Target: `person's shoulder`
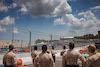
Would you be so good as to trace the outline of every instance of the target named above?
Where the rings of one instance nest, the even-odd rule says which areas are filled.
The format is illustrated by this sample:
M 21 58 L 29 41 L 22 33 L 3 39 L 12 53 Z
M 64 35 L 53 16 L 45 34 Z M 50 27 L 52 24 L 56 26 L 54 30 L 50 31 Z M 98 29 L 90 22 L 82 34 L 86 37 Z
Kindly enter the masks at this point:
M 75 52 L 79 52 L 74 49 L 71 51 Z
M 67 55 L 67 51 L 65 52 L 64 52 L 63 56 L 66 56 Z
M 6 55 L 10 52 L 7 52 L 3 55 Z
M 90 54 L 90 57 L 98 57 L 99 56 L 100 58 L 100 53 L 96 52 L 95 54 Z
M 40 57 L 44 54 L 42 53 L 41 53 L 37 56 Z
M 47 55 L 50 59 L 51 55 L 50 55 L 46 52 L 46 54 L 45 52 L 43 56 L 47 57 Z
M 38 53 L 36 49 L 35 51 L 32 52 L 34 53 Z
M 9 53 L 11 56 L 16 56 L 16 55 L 13 51 Z
M 36 56 L 38 58 L 44 55 L 42 54 L 44 53 L 41 53 Z
M 97 52 L 94 57 L 95 58 L 100 58 L 100 53 Z
M 78 51 L 73 50 L 72 53 L 77 56 L 82 56 L 82 54 Z
M 50 56 L 49 55 L 47 52 L 43 54 L 46 56 Z
M 49 56 L 48 55 L 48 53 L 41 53 L 37 55 L 38 58 L 45 57 Z
M 7 56 L 11 57 L 15 57 L 16 56 L 15 53 L 11 52 L 7 53 Z
M 67 50 L 67 53 L 73 53 L 77 54 L 78 52 L 73 49 L 74 50 L 69 50 L 71 49 Z
M 38 53 L 37 49 L 36 52 L 37 53 Z
M 100 53 L 95 53 L 97 54 L 94 54 L 88 57 L 87 59 L 88 61 L 92 61 L 97 59 L 100 58 Z
M 94 60 L 92 59 L 96 58 L 97 54 L 98 53 L 94 54 L 90 54 L 87 58 L 87 60 Z
M 97 52 L 96 54 L 100 56 L 100 53 Z
M 4 57 L 8 55 L 8 53 L 7 51 L 4 55 Z
M 73 50 L 73 53 L 80 54 L 80 52 L 75 50 Z
M 63 50 L 60 52 L 65 52 L 67 50 Z
M 51 55 L 47 53 L 48 58 L 51 59 L 52 59 L 52 56 Z
M 46 55 L 51 56 L 50 54 L 46 53 Z
M 16 54 L 14 53 L 11 54 L 14 56 L 16 56 Z
M 88 56 L 90 57 L 87 57 L 86 61 L 91 61 L 93 58 L 93 56 Z
M 66 54 L 71 51 L 68 49 L 64 50 L 66 51 L 65 54 Z

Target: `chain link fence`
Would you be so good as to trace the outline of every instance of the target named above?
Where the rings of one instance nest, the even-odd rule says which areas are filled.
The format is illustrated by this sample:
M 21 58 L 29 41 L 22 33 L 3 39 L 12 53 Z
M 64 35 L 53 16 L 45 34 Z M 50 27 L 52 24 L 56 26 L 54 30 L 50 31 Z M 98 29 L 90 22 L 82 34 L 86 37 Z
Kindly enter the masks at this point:
M 25 51 L 25 50 L 23 50 L 25 47 L 26 50 L 27 52 L 28 50 L 29 52 L 30 46 L 32 51 L 33 49 L 33 48 L 35 45 L 38 46 L 39 50 L 43 44 L 45 44 L 49 47 L 48 48 L 52 46 L 56 46 L 55 47 L 57 46 L 60 39 L 60 36 L 49 34 L 51 33 L 46 33 L 37 31 L 29 30 L 30 29 L 25 29 L 17 27 L 11 26 L 1 25 L 1 27 L 5 29 L 5 31 L 1 31 L 0 34 L 1 35 L 0 42 L 0 50 L 1 52 L 6 51 L 7 51 L 10 44 L 13 44 L 15 48 L 14 51 L 18 51 L 19 50 Z
M 57 47 L 57 49 L 61 49 L 60 48 L 62 49 L 63 45 L 67 45 L 65 46 L 68 47 L 68 43 L 70 42 L 74 42 L 76 46 L 76 47 L 80 47 L 84 48 L 81 46 L 85 46 L 91 44 L 89 43 L 94 43 L 94 42 L 93 40 L 79 39 L 70 38 L 66 38 L 56 35 L 48 33 L 41 32 L 37 31 L 29 30 L 30 29 L 25 29 L 17 27 L 5 25 L 1 25 L 2 28 L 6 30 L 0 32 L 0 52 L 3 52 L 8 50 L 8 46 L 11 44 L 13 44 L 15 48 L 14 51 L 17 52 L 21 52 L 25 51 L 23 52 L 28 52 L 32 50 L 33 50 L 33 48 L 35 45 L 38 46 L 38 49 L 41 49 L 41 46 L 45 44 L 47 45 L 50 50 L 52 45 L 53 46 Z

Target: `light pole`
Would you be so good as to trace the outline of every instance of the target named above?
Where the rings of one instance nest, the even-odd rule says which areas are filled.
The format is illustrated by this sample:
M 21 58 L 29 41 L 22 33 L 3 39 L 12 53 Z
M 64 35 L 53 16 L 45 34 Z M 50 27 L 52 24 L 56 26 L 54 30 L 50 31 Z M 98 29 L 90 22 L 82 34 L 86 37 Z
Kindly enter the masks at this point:
M 30 53 L 31 51 L 31 30 L 27 30 L 29 31 L 29 43 Z
M 14 28 L 12 24 L 12 45 L 14 41 Z
M 51 48 L 52 46 L 52 36 L 53 35 L 49 34 L 51 38 Z
M 21 47 L 22 49 L 23 40 L 21 40 Z

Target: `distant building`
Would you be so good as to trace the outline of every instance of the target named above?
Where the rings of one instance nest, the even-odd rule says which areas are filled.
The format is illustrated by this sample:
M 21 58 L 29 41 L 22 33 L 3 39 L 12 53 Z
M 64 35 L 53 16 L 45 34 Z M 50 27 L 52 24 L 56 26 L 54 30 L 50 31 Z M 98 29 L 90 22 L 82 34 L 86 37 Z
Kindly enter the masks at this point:
M 72 38 L 73 40 L 73 37 L 61 37 L 60 39 L 60 43 L 61 42 L 64 44 L 69 44 L 69 42 L 73 42 Z

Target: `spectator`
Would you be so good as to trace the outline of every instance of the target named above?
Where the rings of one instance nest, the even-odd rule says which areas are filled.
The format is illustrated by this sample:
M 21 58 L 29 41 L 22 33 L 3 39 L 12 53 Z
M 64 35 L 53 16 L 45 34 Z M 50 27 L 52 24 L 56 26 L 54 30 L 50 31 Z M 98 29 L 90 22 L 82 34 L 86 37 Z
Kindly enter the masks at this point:
M 85 57 L 84 59 L 83 55 L 78 52 L 74 50 L 74 45 L 75 47 L 74 43 L 70 42 L 69 45 L 69 50 L 63 55 L 62 62 L 62 66 L 65 67 L 79 67 L 78 63 L 77 65 L 78 57 L 84 64 L 85 60 Z
M 52 50 L 51 53 L 55 64 L 55 50 L 54 52 L 55 47 L 53 45 L 52 48 Z
M 3 60 L 4 67 L 17 67 L 17 60 L 16 56 L 13 52 L 14 45 L 13 47 L 13 45 L 9 45 L 9 51 L 4 55 Z
M 34 50 L 31 52 L 31 56 L 33 60 L 33 64 L 34 64 L 34 60 L 35 58 L 38 54 L 37 50 L 37 46 L 34 46 Z
M 60 54 L 62 56 L 66 51 L 66 46 L 63 46 L 63 49 Z
M 98 53 L 95 51 L 96 49 L 95 45 L 91 44 L 92 45 L 89 45 L 88 49 L 91 54 L 90 54 L 88 58 L 87 56 L 86 63 L 87 63 L 86 67 L 100 67 L 100 53 Z
M 36 66 L 41 67 L 53 67 L 53 60 L 51 56 L 47 53 L 47 47 L 48 46 L 44 45 L 42 47 L 42 53 L 41 53 L 35 58 L 34 67 L 38 67 Z

